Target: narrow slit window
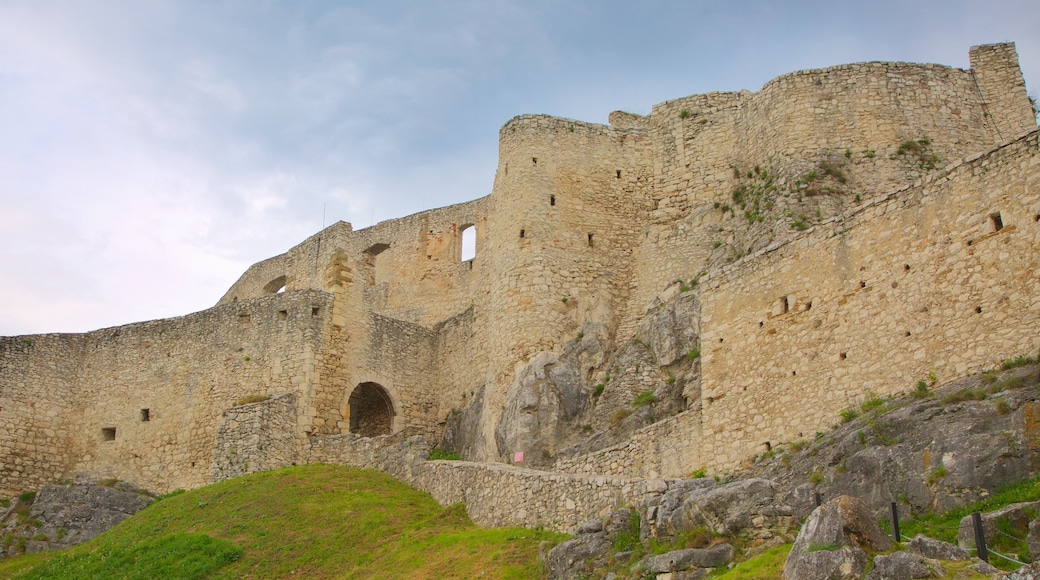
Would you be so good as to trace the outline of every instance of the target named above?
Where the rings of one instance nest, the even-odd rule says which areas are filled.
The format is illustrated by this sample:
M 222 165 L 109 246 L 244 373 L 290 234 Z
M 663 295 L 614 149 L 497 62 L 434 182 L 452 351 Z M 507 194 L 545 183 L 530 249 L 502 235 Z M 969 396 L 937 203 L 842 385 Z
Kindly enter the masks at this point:
M 555 206 L 556 204 L 556 199 L 555 195 L 550 195 L 550 206 Z
M 144 422 L 150 421 L 150 409 L 146 408 L 144 408 L 140 410 L 140 419 L 143 423 Z
M 1002 230 L 1004 226 L 1000 212 L 996 212 L 989 216 L 990 222 L 994 232 Z
M 617 179 L 621 179 L 622 174 L 622 170 L 618 169 L 617 171 L 616 169 L 616 177 Z
M 538 161 L 536 157 L 532 157 L 532 165 L 537 165 L 537 163 Z
M 519 233 L 519 237 L 521 238 L 525 238 L 525 230 L 523 229 L 521 229 Z
M 593 247 L 594 245 L 593 239 L 594 235 L 593 233 L 588 233 L 587 238 L 587 243 L 589 247 Z
M 779 299 L 779 310 L 780 314 L 787 314 L 790 310 L 790 302 L 788 296 L 784 296 Z
M 460 255 L 461 261 L 466 261 L 474 259 L 476 256 L 476 230 L 474 225 L 469 225 L 464 227 L 461 233 L 461 238 Z

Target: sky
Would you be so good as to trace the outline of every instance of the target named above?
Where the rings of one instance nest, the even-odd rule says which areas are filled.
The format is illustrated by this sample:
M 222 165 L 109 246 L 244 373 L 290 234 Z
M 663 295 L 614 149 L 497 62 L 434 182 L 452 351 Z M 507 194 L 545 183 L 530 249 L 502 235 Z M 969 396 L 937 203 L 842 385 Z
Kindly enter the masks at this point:
M 361 229 L 383 220 L 486 196 L 494 183 L 499 128 L 514 115 L 537 112 L 604 124 L 613 109 L 647 114 L 654 103 L 698 93 L 759 88 L 771 78 L 791 71 L 864 61 L 934 62 L 967 69 L 970 45 L 1015 40 L 1030 94 L 1040 91 L 1040 3 L 1035 0 L 818 2 L 613 0 L 331 1 L 0 0 L 0 336 L 56 332 L 75 332 L 191 313 L 211 307 L 250 264 L 283 252 L 338 219 Z

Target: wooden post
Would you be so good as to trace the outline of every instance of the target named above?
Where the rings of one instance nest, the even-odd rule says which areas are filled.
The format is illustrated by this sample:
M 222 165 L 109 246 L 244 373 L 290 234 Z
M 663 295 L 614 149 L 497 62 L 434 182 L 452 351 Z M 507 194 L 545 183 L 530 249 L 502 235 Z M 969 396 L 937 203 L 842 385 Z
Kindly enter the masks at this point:
M 898 544 L 900 543 L 901 539 L 899 528 L 898 511 L 896 502 L 890 502 L 890 516 L 891 530 L 893 541 Z
M 984 532 L 982 524 L 981 516 L 977 511 L 972 514 L 972 521 L 977 552 L 977 556 L 984 561 L 988 563 L 988 551 L 985 543 Z

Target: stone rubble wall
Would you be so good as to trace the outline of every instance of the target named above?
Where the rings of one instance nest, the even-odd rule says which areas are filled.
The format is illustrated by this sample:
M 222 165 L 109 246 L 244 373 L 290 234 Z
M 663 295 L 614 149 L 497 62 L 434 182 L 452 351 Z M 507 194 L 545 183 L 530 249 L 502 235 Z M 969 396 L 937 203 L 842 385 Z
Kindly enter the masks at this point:
M 224 412 L 218 427 L 210 476 L 211 481 L 218 481 L 252 473 L 271 470 L 294 464 L 299 454 L 296 433 L 297 414 L 295 394 L 284 393 L 263 401 L 232 407 Z
M 571 532 L 591 518 L 605 516 L 621 505 L 645 505 L 650 499 L 666 492 L 670 482 L 662 479 L 642 479 L 550 473 L 498 464 L 457 461 L 427 461 L 428 446 L 423 439 L 407 432 L 386 436 L 367 438 L 349 434 L 295 438 L 293 395 L 280 395 L 269 400 L 228 410 L 218 436 L 212 471 L 214 481 L 301 463 L 326 463 L 381 470 L 416 488 L 431 494 L 440 505 L 465 504 L 470 518 L 479 525 L 489 527 L 513 526 L 532 527 L 542 526 L 559 531 Z

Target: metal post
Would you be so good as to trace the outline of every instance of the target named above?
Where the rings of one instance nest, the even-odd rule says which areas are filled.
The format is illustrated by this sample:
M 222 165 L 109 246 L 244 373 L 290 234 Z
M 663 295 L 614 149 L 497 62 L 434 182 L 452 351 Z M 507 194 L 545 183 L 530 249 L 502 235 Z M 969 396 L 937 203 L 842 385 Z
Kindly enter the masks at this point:
M 814 491 L 814 499 L 815 505 L 817 508 L 821 506 L 821 495 L 818 491 Z
M 984 561 L 988 563 L 988 551 L 986 547 L 981 517 L 980 513 L 976 512 L 972 514 L 972 521 L 977 552 L 977 556 Z
M 901 538 L 899 528 L 898 511 L 896 502 L 890 502 L 890 520 L 892 537 L 894 542 L 899 543 Z

